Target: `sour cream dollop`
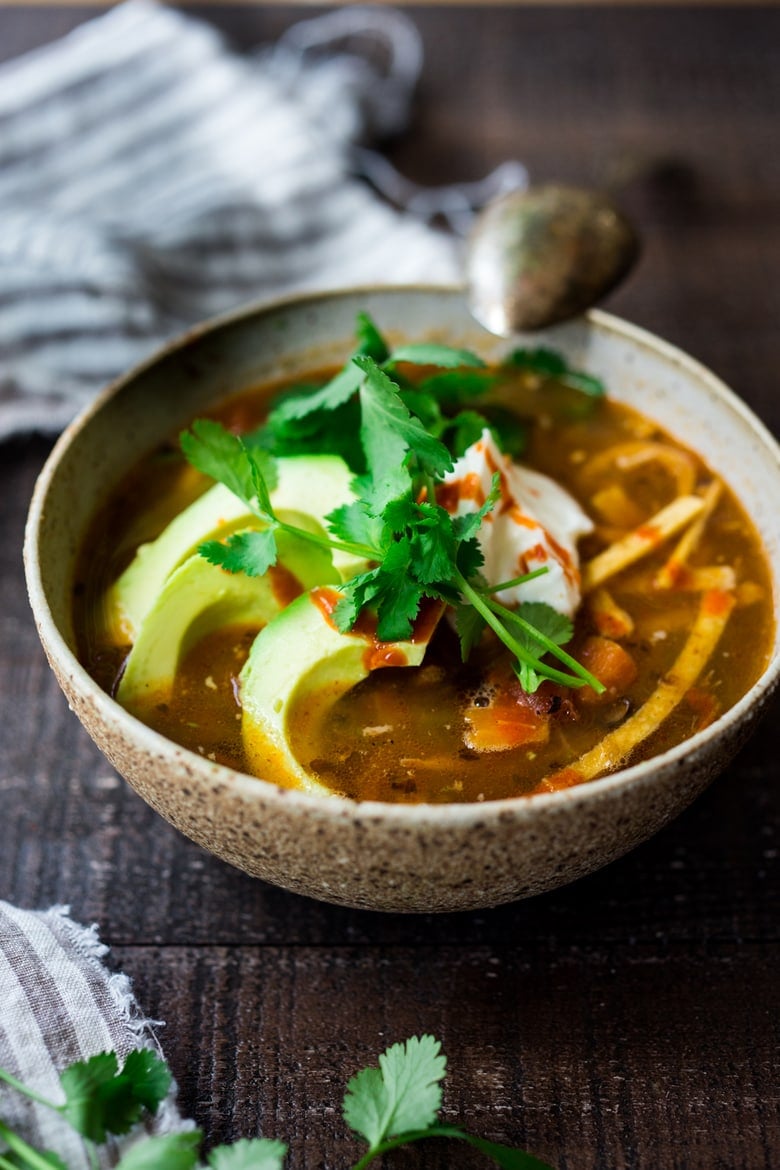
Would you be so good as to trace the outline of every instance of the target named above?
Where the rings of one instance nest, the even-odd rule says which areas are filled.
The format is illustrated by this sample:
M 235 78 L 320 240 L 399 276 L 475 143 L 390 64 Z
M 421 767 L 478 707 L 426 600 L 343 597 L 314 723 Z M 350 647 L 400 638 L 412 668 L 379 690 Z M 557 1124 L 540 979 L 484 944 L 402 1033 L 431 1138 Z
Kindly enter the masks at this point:
M 516 464 L 499 450 L 490 432 L 486 429 L 456 462 L 452 471 L 446 475 L 437 493 L 437 501 L 453 515 L 462 515 L 479 510 L 490 492 L 494 473 L 499 473 L 501 495 L 493 510 L 485 516 L 477 536 L 485 561 L 481 571 L 490 584 L 511 579 L 544 566 L 549 571 L 530 582 L 502 591 L 495 596 L 503 605 L 514 606 L 530 600 L 544 602 L 573 618 L 581 598 L 578 540 L 593 530 L 593 523 L 573 498 L 550 477 Z

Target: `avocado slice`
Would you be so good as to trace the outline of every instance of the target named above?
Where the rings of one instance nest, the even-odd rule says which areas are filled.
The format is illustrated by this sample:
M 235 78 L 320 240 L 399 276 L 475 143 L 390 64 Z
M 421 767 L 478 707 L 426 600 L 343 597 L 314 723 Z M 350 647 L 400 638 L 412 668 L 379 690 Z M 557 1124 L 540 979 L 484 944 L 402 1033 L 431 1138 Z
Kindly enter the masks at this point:
M 329 616 L 340 595 L 333 589 L 317 588 L 295 600 L 257 635 L 239 679 L 242 708 L 242 737 L 249 771 L 262 778 L 271 777 L 281 769 L 304 791 L 329 794 L 330 790 L 308 773 L 297 760 L 289 747 L 288 722 L 294 709 L 320 688 L 329 687 L 334 704 L 343 693 L 367 677 L 371 670 L 384 666 L 420 666 L 444 606 L 438 606 L 420 617 L 412 641 L 379 642 L 370 634 L 359 632 L 339 633 Z
M 125 666 L 117 692 L 118 702 L 132 710 L 140 701 L 152 697 L 164 702 L 172 692 L 175 674 L 180 660 L 199 639 L 219 627 L 242 623 L 262 625 L 271 621 L 289 601 L 290 584 L 305 590 L 316 584 L 341 581 L 333 566 L 330 552 L 300 537 L 281 532 L 277 534 L 278 565 L 261 577 L 250 577 L 243 573 L 232 574 L 210 563 L 196 553 L 188 558 L 169 576 L 143 619 Z M 298 513 L 289 513 L 293 523 L 319 534 L 324 530 L 309 517 Z
M 257 518 L 247 509 L 246 504 L 221 484 L 217 484 L 181 512 L 155 540 L 141 545 L 130 564 L 108 591 L 104 611 L 106 624 L 116 641 L 136 642 L 143 621 L 171 574 L 197 551 L 199 545 L 208 540 L 221 540 L 241 529 L 258 526 Z M 271 496 L 275 512 L 284 520 L 288 511 L 310 515 L 322 526 L 326 516 L 335 508 L 355 498 L 351 489 L 352 473 L 342 458 L 332 455 L 285 456 L 277 460 L 278 484 Z M 333 561 L 343 580 L 363 570 L 365 562 L 350 554 L 334 550 Z

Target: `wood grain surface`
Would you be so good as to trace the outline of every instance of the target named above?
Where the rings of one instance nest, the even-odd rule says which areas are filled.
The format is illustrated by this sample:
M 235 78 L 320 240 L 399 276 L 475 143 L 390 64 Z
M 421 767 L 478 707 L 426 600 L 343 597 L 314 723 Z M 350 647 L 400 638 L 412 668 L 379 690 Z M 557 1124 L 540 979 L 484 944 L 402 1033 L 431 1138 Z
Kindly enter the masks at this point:
M 450 1060 L 444 1115 L 489 1138 L 527 1146 L 562 1170 L 773 1170 L 780 1165 L 778 1090 L 778 707 L 718 782 L 666 831 L 614 865 L 564 890 L 495 911 L 447 916 L 383 916 L 320 905 L 251 880 L 208 856 L 160 820 L 112 772 L 71 715 L 45 663 L 25 601 L 20 556 L 25 509 L 49 443 L 34 437 L 3 446 L 0 503 L 0 788 L 3 800 L 0 896 L 28 907 L 67 901 L 77 919 L 97 922 L 116 966 L 130 973 L 143 1008 L 168 1022 L 160 1037 L 180 1085 L 181 1105 L 217 1141 L 261 1133 L 291 1142 L 291 1170 L 348 1167 L 356 1151 L 339 1114 L 346 1079 L 392 1041 L 426 1030 L 440 1036 Z M 591 182 L 628 157 L 662 159 L 665 165 L 626 193 L 646 240 L 643 262 L 609 307 L 685 347 L 719 372 L 777 433 L 780 429 L 780 150 L 780 13 L 759 7 L 681 10 L 474 8 L 411 8 L 425 41 L 426 67 L 414 127 L 387 150 L 407 173 L 426 184 L 476 177 L 508 156 L 523 158 L 535 177 Z M 84 7 L 0 10 L 0 57 L 8 57 L 61 34 L 91 13 Z M 271 39 L 301 13 L 275 6 L 201 8 L 240 48 Z M 443 1145 L 387 1158 L 388 1167 L 476 1167 L 474 1152 Z

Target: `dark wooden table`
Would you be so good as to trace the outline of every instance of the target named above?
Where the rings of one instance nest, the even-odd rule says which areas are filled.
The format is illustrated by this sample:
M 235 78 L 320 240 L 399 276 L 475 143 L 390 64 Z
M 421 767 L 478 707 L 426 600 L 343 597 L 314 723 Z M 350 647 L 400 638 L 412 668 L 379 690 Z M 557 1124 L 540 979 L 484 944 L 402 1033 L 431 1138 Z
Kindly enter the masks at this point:
M 43 659 L 24 596 L 20 554 L 25 507 L 49 444 L 32 438 L 3 447 L 0 501 L 0 785 L 3 806 L 0 896 L 31 908 L 67 901 L 77 919 L 97 922 L 115 963 L 131 975 L 143 1008 L 167 1022 L 161 1039 L 180 1086 L 182 1107 L 217 1141 L 261 1133 L 291 1142 L 291 1168 L 347 1167 L 355 1156 L 338 1108 L 346 1079 L 390 1042 L 426 1030 L 440 1036 L 451 1061 L 444 1113 L 487 1137 L 526 1146 L 566 1170 L 773 1170 L 780 1165 L 777 1077 L 778 973 L 777 710 L 720 780 L 676 823 L 620 862 L 564 890 L 490 912 L 439 917 L 382 916 L 321 905 L 259 883 L 213 859 L 162 822 L 111 771 L 68 710 Z M 780 11 L 742 6 L 733 9 L 411 8 L 425 41 L 427 61 L 415 126 L 390 150 L 398 164 L 424 183 L 478 176 L 507 156 L 523 158 L 535 176 L 587 181 L 620 152 L 663 155 L 676 163 L 666 175 L 633 188 L 628 199 L 648 241 L 640 269 L 611 303 L 617 311 L 678 343 L 720 372 L 777 433 L 780 428 Z M 11 56 L 58 35 L 90 14 L 85 8 L 0 8 L 0 56 Z M 299 9 L 227 7 L 198 9 L 243 47 L 271 38 L 302 13 Z M 464 1167 L 477 1165 L 476 1154 L 442 1145 L 386 1160 L 391 1166 Z

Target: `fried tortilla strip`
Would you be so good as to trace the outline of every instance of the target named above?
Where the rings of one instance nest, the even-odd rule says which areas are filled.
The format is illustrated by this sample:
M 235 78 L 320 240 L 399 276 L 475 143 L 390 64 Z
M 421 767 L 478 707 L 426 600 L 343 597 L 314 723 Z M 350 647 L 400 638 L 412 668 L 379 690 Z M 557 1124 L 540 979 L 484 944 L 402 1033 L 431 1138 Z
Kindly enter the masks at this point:
M 667 562 L 657 573 L 654 584 L 658 589 L 679 587 L 677 582 L 685 575 L 691 555 L 698 547 L 709 519 L 713 512 L 722 492 L 722 482 L 714 479 L 703 494 L 704 506 L 699 515 L 685 532 L 676 546 Z
M 582 589 L 585 594 L 654 550 L 662 543 L 687 525 L 700 514 L 705 505 L 701 497 L 688 495 L 679 497 L 629 534 L 597 555 L 584 565 L 582 571 Z
M 633 633 L 635 626 L 634 621 L 630 614 L 617 603 L 609 591 L 603 587 L 599 587 L 592 592 L 589 598 L 589 608 L 595 625 L 599 633 L 607 637 L 619 640 L 629 636 Z
M 621 582 L 621 592 L 633 594 L 637 593 L 649 596 L 655 593 L 662 593 L 666 595 L 670 592 L 687 593 L 701 593 L 711 590 L 733 591 L 736 587 L 737 577 L 734 567 L 727 565 L 717 565 L 690 567 L 682 563 L 676 563 L 673 582 L 669 585 L 659 583 L 660 574 L 638 573 Z
M 629 473 L 651 461 L 660 464 L 675 483 L 677 497 L 692 493 L 696 479 L 696 465 L 692 456 L 685 451 L 665 443 L 642 440 L 635 440 L 613 446 L 593 457 L 587 463 L 586 474 L 599 480 L 605 472 L 612 472 L 616 469 L 622 473 Z
M 542 781 L 536 792 L 557 791 L 594 778 L 621 765 L 633 749 L 652 734 L 675 708 L 694 684 L 714 651 L 736 602 L 732 593 L 712 589 L 703 595 L 700 607 L 689 636 L 672 668 L 638 711 L 571 766 L 563 769 Z

